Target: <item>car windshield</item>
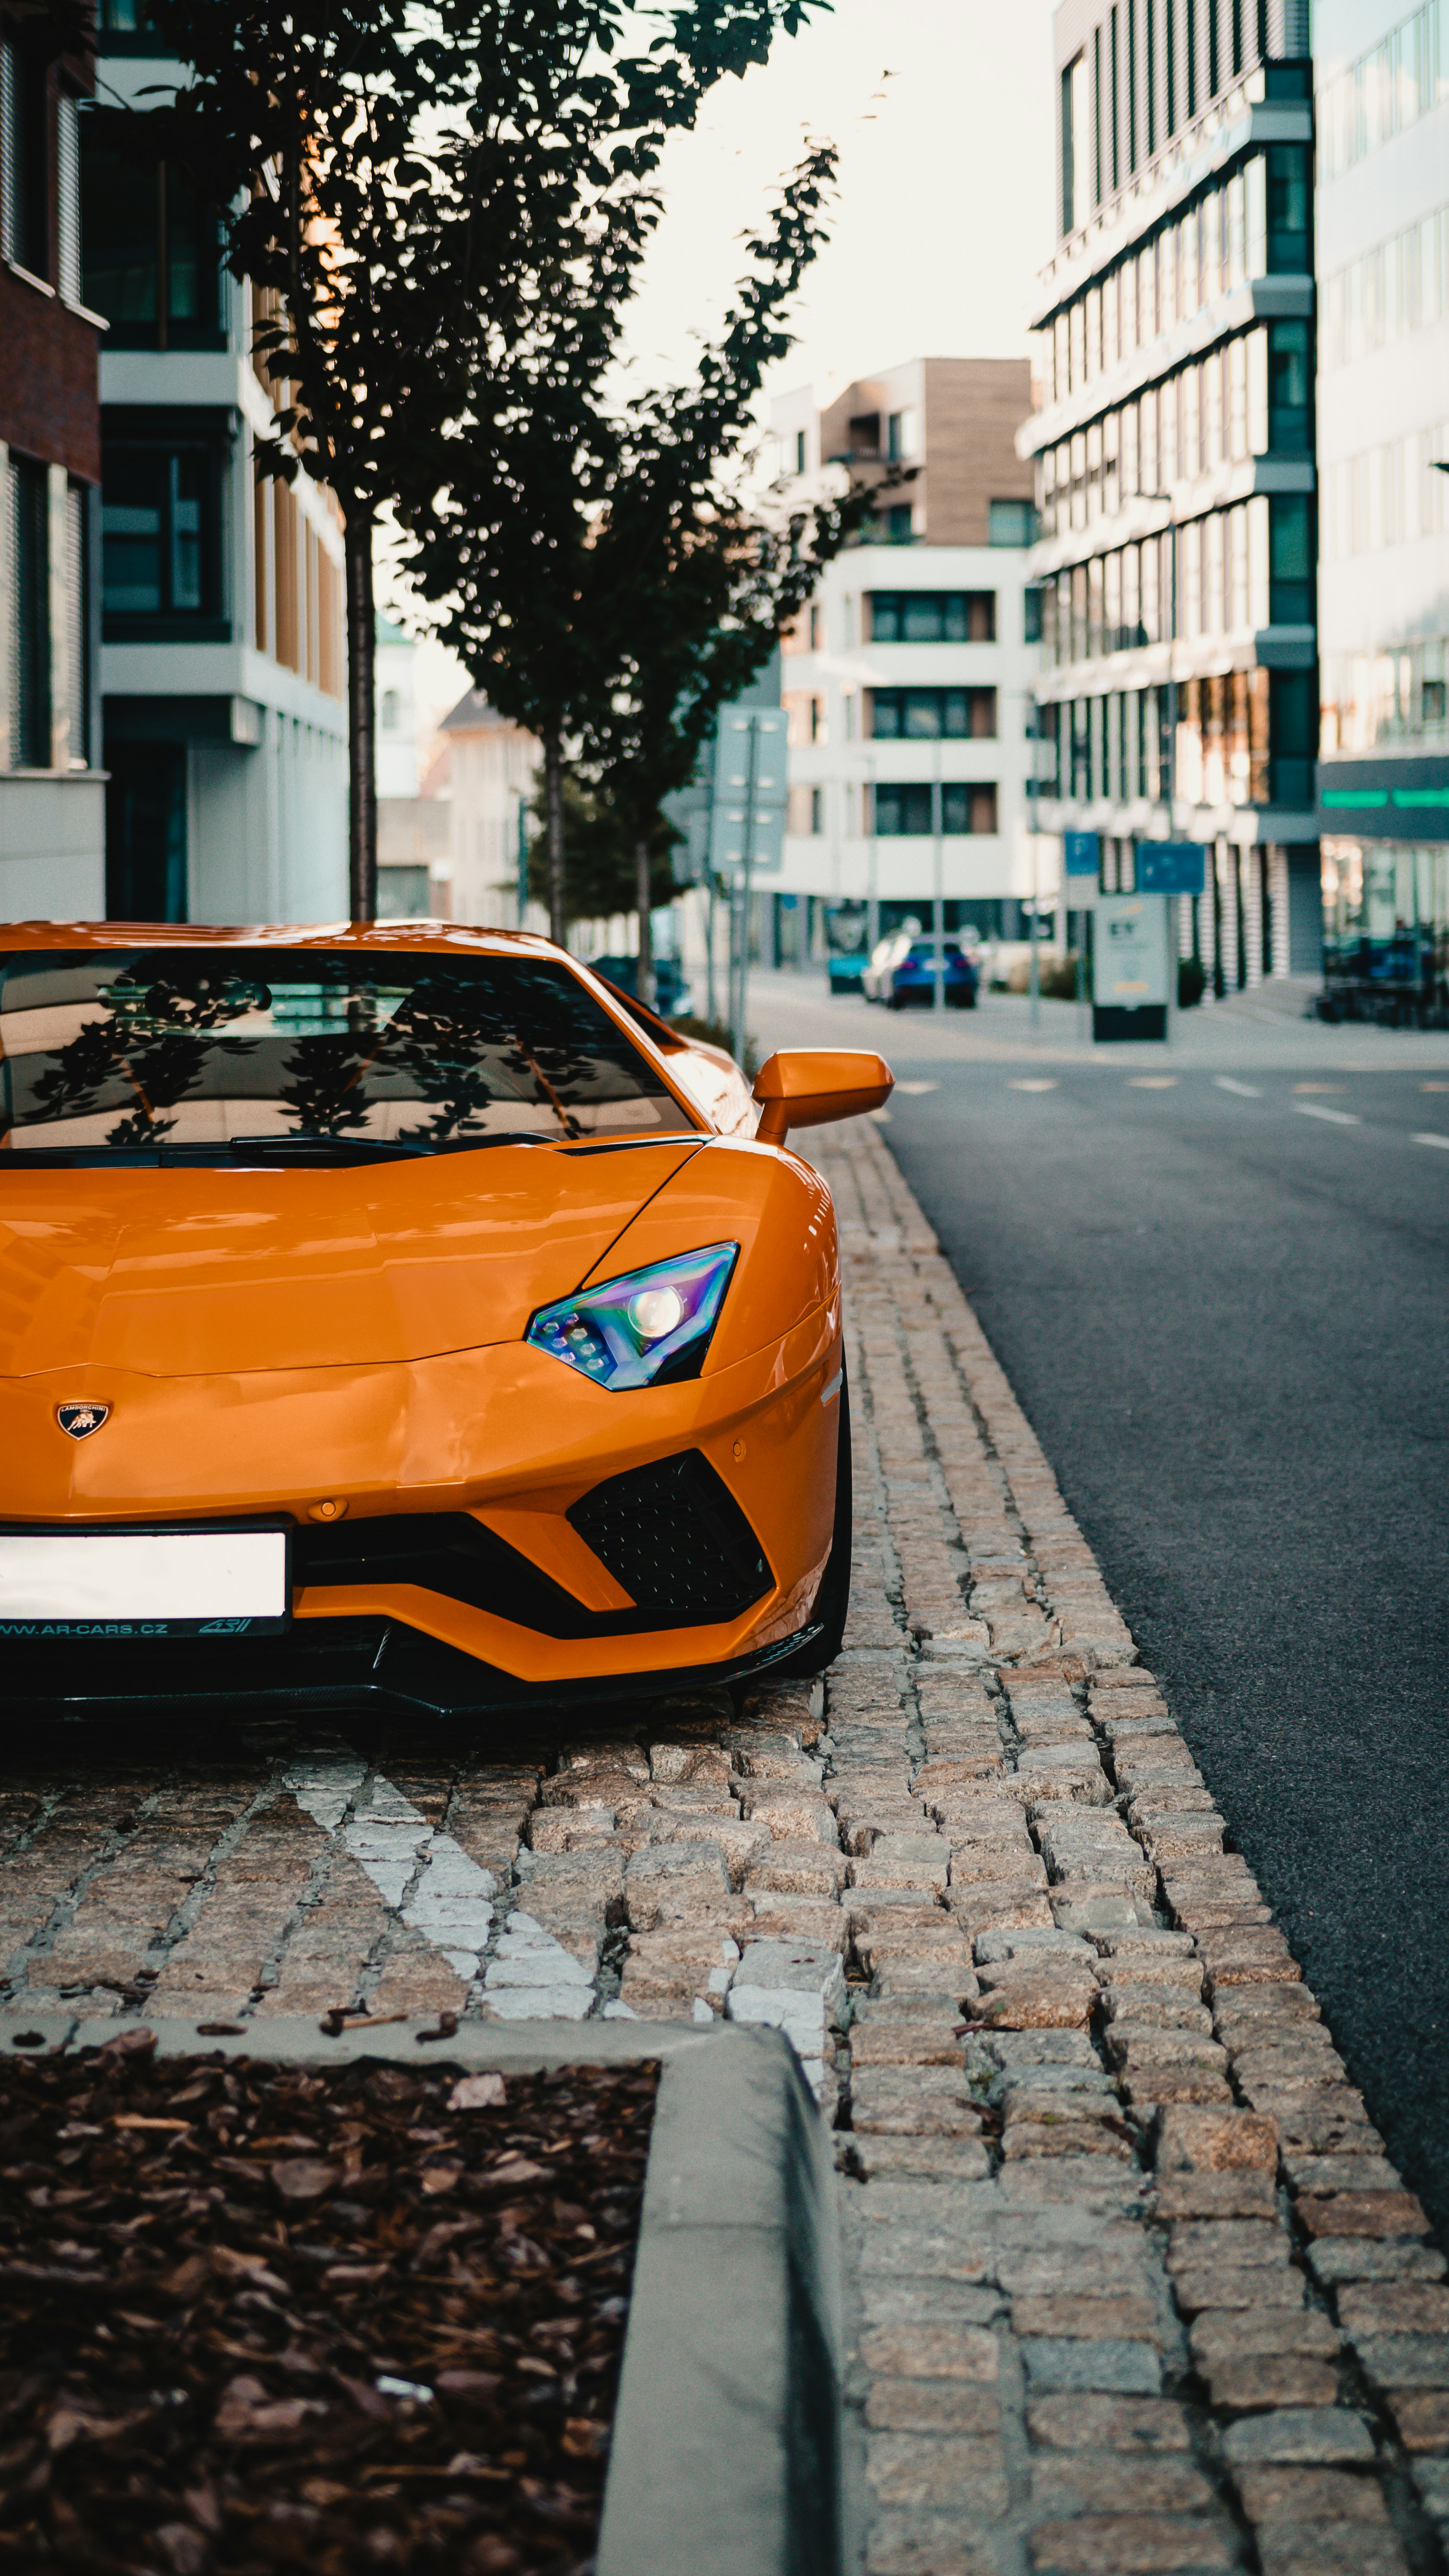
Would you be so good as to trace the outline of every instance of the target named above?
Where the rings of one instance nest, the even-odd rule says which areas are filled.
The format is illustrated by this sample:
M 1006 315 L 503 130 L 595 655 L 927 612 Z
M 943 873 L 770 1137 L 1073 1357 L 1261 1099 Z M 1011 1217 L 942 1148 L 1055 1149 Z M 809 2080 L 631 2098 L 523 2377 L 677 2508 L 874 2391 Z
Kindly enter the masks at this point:
M 242 1150 L 308 1160 L 428 1153 L 511 1139 L 540 1142 L 692 1130 L 690 1120 L 648 1059 L 574 974 L 541 958 L 360 951 L 118 946 L 114 951 L 38 950 L 0 956 L 0 1148 L 104 1163 L 114 1157 L 198 1159 Z

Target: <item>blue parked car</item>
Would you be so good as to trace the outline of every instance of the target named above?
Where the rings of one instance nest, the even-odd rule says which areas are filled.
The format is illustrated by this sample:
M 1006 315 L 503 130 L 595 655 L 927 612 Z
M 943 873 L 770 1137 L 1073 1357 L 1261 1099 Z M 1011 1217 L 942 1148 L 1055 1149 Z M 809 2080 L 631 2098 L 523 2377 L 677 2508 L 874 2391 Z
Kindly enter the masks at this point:
M 678 960 L 672 956 L 661 955 L 654 958 L 655 1007 L 662 1018 L 671 1019 L 688 1015 L 693 1009 L 693 997 Z M 607 954 L 587 961 L 590 970 L 631 996 L 637 996 L 638 962 L 635 956 Z
M 863 980 L 866 996 L 898 1011 L 912 1004 L 931 1007 L 934 996 L 935 970 L 935 943 L 931 937 L 900 933 L 877 949 Z M 944 999 L 948 1007 L 971 1009 L 977 1007 L 978 971 L 957 940 L 948 937 L 943 944 Z

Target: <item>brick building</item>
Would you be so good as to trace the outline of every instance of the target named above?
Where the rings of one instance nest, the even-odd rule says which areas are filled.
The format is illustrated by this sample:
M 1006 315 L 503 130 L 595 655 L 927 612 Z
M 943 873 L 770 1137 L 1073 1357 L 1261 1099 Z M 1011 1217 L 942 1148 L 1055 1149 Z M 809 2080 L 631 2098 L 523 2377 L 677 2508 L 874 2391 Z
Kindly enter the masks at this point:
M 0 368 L 0 915 L 11 918 L 87 915 L 103 910 L 104 814 L 99 752 L 96 592 L 101 468 L 97 318 L 82 301 L 79 216 L 79 105 L 93 85 L 90 62 L 52 50 L 49 12 L 17 5 L 0 10 Z

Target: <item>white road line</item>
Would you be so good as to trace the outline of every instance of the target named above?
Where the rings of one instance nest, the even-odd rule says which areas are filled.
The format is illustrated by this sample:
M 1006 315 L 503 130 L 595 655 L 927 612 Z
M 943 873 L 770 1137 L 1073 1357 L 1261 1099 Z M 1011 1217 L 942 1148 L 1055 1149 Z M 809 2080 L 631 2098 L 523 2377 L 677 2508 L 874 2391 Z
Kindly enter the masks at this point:
M 1313 1102 L 1296 1100 L 1291 1104 L 1298 1113 L 1328 1122 L 1346 1125 L 1358 1125 L 1362 1123 L 1361 1119 L 1351 1113 L 1341 1112 Z
M 1260 1098 L 1262 1094 L 1259 1088 L 1247 1085 L 1230 1077 L 1220 1076 L 1214 1078 L 1215 1086 L 1237 1096 L 1252 1098 Z
M 366 1764 L 349 1748 L 341 1745 L 298 1756 L 283 1779 L 299 1805 L 358 1862 L 386 1904 L 444 1955 L 460 1977 L 475 1979 L 493 1925 L 497 1888 L 493 1875 L 470 1859 L 451 1836 L 428 1825 L 427 1819 L 385 1778 L 374 1777 L 369 1805 L 360 1811 L 352 1805 L 366 1779 Z M 403 1904 L 411 1884 L 412 1900 Z
M 1178 1077 L 1170 1075 L 1149 1075 L 1128 1078 L 1127 1087 L 1137 1087 L 1157 1090 L 1176 1086 Z
M 1009 1082 L 1008 1087 L 1020 1091 L 1030 1093 L 1045 1093 L 1058 1087 L 1055 1079 L 1018 1079 Z
M 1443 1134 L 1430 1131 L 1423 1131 L 1412 1134 L 1411 1140 L 1417 1144 L 1445 1149 L 1449 1149 L 1449 1134 Z
M 938 1087 L 937 1083 L 930 1081 L 919 1081 L 897 1080 L 894 1086 L 896 1092 L 909 1097 L 923 1096 L 934 1092 Z

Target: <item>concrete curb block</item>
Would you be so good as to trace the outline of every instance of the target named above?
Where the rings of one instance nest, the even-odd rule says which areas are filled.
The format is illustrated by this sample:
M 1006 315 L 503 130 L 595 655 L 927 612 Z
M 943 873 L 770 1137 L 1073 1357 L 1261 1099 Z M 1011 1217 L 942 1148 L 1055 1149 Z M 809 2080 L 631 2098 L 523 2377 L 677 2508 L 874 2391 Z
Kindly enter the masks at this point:
M 312 2018 L 280 2016 L 233 2036 L 199 2036 L 193 2021 L 145 2017 L 161 2058 L 215 2053 L 325 2069 L 366 2060 L 518 2073 L 654 2059 L 662 2062 L 597 2563 L 602 2576 L 840 2576 L 842 2560 L 840 2485 L 841 2276 L 831 2140 L 788 2041 L 774 2028 L 627 2023 L 466 2025 L 444 2040 L 417 2021 L 326 2039 Z M 143 2025 L 139 2021 L 9 2013 L 0 2018 L 0 2056 L 14 2055 L 17 2034 L 38 2033 L 46 2051 L 102 2046 Z

